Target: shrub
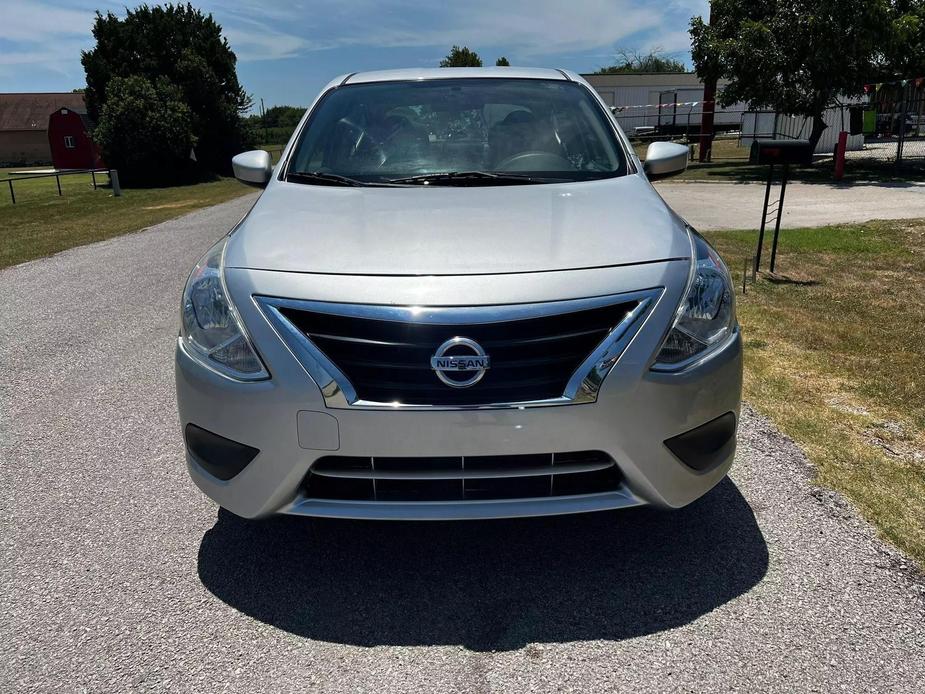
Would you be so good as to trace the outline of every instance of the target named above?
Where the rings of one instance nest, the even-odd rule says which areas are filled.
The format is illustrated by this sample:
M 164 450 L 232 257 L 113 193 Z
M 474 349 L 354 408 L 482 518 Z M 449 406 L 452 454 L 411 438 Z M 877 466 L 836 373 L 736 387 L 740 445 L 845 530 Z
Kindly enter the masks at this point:
M 107 165 L 118 170 L 127 185 L 169 184 L 190 178 L 194 171 L 190 154 L 195 144 L 189 107 L 185 103 L 180 90 L 165 79 L 159 79 L 154 84 L 143 76 L 115 77 L 109 82 L 106 100 L 94 133 Z

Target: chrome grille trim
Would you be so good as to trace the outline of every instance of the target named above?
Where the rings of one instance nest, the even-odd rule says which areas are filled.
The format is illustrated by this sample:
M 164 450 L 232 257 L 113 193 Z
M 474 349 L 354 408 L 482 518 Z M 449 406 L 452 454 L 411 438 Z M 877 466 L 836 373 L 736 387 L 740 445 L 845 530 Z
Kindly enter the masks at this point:
M 254 295 L 254 301 L 282 341 L 320 388 L 327 407 L 335 409 L 412 410 L 468 410 L 534 407 L 592 403 L 596 401 L 600 386 L 663 293 L 665 288 L 659 287 L 635 292 L 553 302 L 465 307 L 449 306 L 393 306 L 321 302 Z M 636 306 L 613 328 L 572 374 L 561 396 L 535 400 L 448 405 L 381 402 L 361 399 L 348 378 L 315 344 L 281 312 L 286 309 L 328 314 L 335 316 L 426 325 L 479 325 L 554 316 L 636 301 Z

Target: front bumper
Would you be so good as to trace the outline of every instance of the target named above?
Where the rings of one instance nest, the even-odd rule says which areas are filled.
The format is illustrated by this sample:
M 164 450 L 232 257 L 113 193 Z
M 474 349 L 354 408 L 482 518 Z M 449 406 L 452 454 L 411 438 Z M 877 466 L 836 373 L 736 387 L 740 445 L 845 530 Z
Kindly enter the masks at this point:
M 732 462 L 734 445 L 703 471 L 686 466 L 663 442 L 732 411 L 738 418 L 741 392 L 741 342 L 738 332 L 712 356 L 679 373 L 659 373 L 648 370 L 683 290 L 689 260 L 647 265 L 641 278 L 639 269 L 584 271 L 582 289 L 591 296 L 596 282 L 610 290 L 618 284 L 668 288 L 602 385 L 596 403 L 544 407 L 466 410 L 400 411 L 326 408 L 318 387 L 275 334 L 252 300 L 254 294 L 315 296 L 339 292 L 332 278 L 312 288 L 310 277 L 298 276 L 299 288 L 279 273 L 230 269 L 226 276 L 229 289 L 273 377 L 267 381 L 241 384 L 202 366 L 178 345 L 176 356 L 176 383 L 181 426 L 194 425 L 260 450 L 254 459 L 233 478 L 224 481 L 207 472 L 188 451 L 187 460 L 190 476 L 204 493 L 225 508 L 247 518 L 280 513 L 349 518 L 410 519 L 493 518 L 574 513 L 649 504 L 669 508 L 684 506 L 708 491 L 724 477 Z M 618 465 L 623 480 L 619 490 L 587 495 L 481 501 L 398 502 L 307 499 L 301 489 L 312 464 L 325 455 L 403 457 L 488 456 L 595 449 L 607 453 Z M 483 290 L 509 297 L 514 287 L 536 301 L 563 297 L 556 286 L 531 287 L 532 278 L 504 278 L 483 282 Z M 422 288 L 435 305 L 441 301 L 440 291 L 396 279 L 388 294 L 411 306 L 421 301 Z M 447 296 L 454 295 L 456 278 L 428 278 L 425 283 L 445 279 Z

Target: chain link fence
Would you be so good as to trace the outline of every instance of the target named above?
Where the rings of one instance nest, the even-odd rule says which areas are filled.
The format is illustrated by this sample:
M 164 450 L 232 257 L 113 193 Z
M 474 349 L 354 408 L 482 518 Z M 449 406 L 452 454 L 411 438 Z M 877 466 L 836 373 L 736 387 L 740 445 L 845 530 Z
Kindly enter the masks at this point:
M 883 85 L 868 85 L 870 93 L 866 104 L 854 106 L 851 110 L 848 128 L 852 134 L 860 133 L 863 137 L 864 146 L 861 150 L 848 152 L 846 156 L 848 163 L 859 161 L 892 162 L 898 167 L 925 167 L 925 80 L 918 79 Z

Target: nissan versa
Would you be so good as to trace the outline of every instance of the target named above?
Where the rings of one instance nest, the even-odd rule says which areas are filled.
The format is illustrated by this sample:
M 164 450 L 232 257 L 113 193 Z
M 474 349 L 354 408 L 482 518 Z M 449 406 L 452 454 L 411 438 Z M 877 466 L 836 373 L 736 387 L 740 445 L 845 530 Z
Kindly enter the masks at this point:
M 579 75 L 555 69 L 459 69 L 385 71 L 346 75 L 331 82 L 310 107 L 274 168 L 266 151 L 248 152 L 233 158 L 237 178 L 265 190 L 248 214 L 198 261 L 185 287 L 176 357 L 177 398 L 190 475 L 207 496 L 241 517 L 281 514 L 374 519 L 460 519 L 573 513 L 645 505 L 683 507 L 722 480 L 732 462 L 741 390 L 741 343 L 729 273 L 712 247 L 665 204 L 648 180 L 684 170 L 688 149 L 666 142 L 653 143 L 643 165 L 604 103 Z

